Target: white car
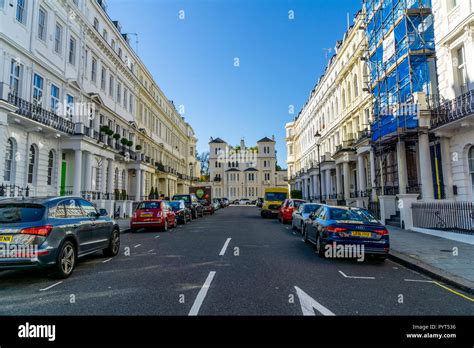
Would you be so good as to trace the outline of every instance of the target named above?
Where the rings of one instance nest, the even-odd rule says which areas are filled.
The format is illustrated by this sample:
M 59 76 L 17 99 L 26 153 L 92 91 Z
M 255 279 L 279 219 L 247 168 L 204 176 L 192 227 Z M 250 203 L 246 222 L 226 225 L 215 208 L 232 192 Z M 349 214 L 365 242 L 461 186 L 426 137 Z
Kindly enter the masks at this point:
M 294 230 L 298 230 L 302 233 L 305 222 L 309 217 L 311 213 L 315 212 L 317 210 L 321 207 L 321 204 L 313 203 L 306 203 L 300 205 L 297 210 L 294 211 L 292 215 L 292 229 Z
M 248 199 L 240 199 L 239 201 L 239 205 L 246 205 L 250 204 L 250 200 Z

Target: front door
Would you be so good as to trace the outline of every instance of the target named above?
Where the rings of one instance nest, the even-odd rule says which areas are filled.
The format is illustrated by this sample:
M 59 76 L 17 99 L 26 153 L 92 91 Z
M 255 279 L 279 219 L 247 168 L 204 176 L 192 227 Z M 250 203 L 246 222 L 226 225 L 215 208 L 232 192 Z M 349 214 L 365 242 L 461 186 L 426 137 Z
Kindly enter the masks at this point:
M 60 195 L 63 196 L 66 194 L 66 184 L 67 166 L 67 162 L 63 160 L 61 166 L 61 172 L 60 191 Z

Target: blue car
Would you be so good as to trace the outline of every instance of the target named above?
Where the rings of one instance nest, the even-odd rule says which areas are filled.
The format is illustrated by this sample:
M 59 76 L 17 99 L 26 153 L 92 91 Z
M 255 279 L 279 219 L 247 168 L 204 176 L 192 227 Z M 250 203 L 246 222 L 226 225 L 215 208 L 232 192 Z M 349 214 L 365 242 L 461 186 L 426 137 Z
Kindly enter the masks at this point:
M 100 251 L 107 257 L 112 257 L 118 254 L 120 246 L 120 231 L 118 226 L 111 218 L 107 217 L 105 211 L 97 211 L 92 203 L 79 197 L 50 197 L 45 198 L 15 198 L 0 200 L 0 270 L 9 270 L 33 268 L 49 268 L 54 276 L 58 278 L 66 278 L 71 275 L 77 263 L 78 258 Z
M 304 226 L 303 239 L 306 243 L 311 243 L 315 245 L 317 252 L 320 257 L 338 257 L 335 252 L 338 247 L 342 252 L 347 251 L 363 250 L 364 255 L 373 255 L 384 261 L 389 253 L 389 232 L 367 209 L 335 206 L 326 206 L 322 205 L 316 212 L 312 213 Z

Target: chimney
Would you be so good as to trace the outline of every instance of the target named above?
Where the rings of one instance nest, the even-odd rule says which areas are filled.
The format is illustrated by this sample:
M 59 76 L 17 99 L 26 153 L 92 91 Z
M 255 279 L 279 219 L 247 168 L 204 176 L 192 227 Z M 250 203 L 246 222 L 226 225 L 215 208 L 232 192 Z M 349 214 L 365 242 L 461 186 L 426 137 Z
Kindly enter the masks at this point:
M 275 141 L 275 137 L 276 136 L 272 135 L 272 140 Z
M 245 150 L 245 142 L 243 138 L 242 138 L 240 142 L 240 146 L 241 150 Z

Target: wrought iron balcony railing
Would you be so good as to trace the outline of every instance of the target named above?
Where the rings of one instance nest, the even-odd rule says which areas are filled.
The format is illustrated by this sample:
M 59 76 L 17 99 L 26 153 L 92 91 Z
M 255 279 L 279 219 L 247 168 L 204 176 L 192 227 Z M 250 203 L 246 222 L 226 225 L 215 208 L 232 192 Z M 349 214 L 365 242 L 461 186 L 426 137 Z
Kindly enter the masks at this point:
M 474 115 L 474 90 L 471 90 L 466 93 L 452 100 L 445 101 L 441 103 L 436 107 L 432 108 L 431 113 L 431 128 L 434 129 L 447 124 L 461 119 L 470 115 Z
M 29 102 L 9 92 L 8 97 L 8 102 L 16 107 L 17 107 L 16 113 L 31 120 L 38 122 L 44 125 L 55 129 L 62 132 L 70 134 L 74 134 L 75 124 L 71 121 L 65 118 L 47 110 L 38 105 Z

